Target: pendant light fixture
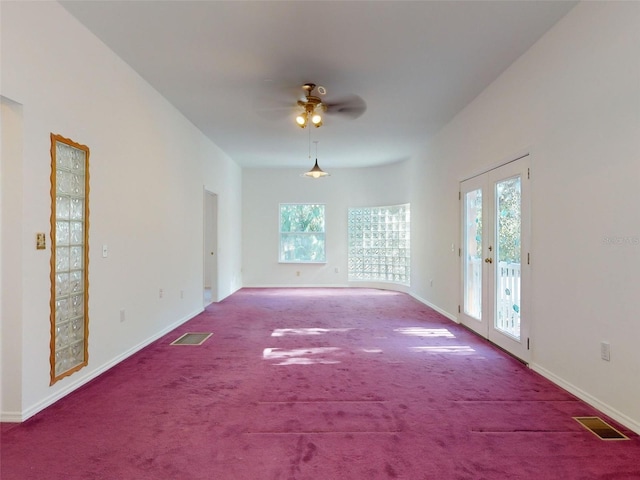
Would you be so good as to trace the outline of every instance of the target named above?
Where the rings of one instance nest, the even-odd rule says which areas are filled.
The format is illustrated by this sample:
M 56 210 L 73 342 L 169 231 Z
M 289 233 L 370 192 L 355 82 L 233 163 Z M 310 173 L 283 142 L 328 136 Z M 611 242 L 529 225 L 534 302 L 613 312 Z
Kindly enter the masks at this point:
M 319 167 L 317 157 L 317 147 L 318 141 L 314 141 L 316 149 L 316 156 L 315 163 L 312 169 L 302 175 L 310 178 L 317 179 L 325 177 L 331 175 L 324 171 Z M 311 152 L 311 141 L 309 137 L 309 159 L 311 159 L 310 150 Z M 310 138 L 310 133 L 309 136 Z

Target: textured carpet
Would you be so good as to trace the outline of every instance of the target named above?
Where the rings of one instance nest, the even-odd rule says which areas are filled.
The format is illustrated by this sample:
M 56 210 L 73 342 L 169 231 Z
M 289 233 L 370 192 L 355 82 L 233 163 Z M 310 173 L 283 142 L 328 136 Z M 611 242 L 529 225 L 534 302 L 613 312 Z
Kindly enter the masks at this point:
M 368 289 L 243 289 L 117 366 L 21 425 L 2 424 L 1 480 L 165 480 L 194 480 L 473 479 L 640 479 L 640 442 L 638 436 L 614 423 L 631 440 L 604 442 L 578 424 L 572 417 L 599 415 L 595 410 L 539 376 L 520 363 L 405 294 Z M 202 346 L 170 346 L 184 332 L 215 332 Z

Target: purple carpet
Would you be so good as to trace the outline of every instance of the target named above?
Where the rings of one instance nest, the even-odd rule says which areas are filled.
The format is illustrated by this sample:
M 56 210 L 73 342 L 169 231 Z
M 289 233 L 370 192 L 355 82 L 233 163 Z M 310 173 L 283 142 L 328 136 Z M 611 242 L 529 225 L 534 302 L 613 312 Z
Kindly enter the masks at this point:
M 21 425 L 2 424 L 0 476 L 2 480 L 192 480 L 501 479 L 640 479 L 640 439 L 494 347 L 405 294 L 375 290 L 314 288 L 310 289 L 244 289 L 221 302 Z M 572 416 L 600 416 L 631 438 L 625 441 L 602 441 L 575 421 Z M 214 332 L 201 346 L 169 345 L 185 332 Z

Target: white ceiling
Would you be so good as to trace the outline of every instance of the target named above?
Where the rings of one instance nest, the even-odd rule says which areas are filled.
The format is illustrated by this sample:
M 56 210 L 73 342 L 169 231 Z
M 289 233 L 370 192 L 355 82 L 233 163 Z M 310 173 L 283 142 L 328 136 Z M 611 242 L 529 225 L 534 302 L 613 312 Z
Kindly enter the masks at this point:
M 408 158 L 424 146 L 428 140 L 574 6 L 576 2 L 560 1 L 133 1 L 61 1 L 63 6 L 140 74 L 238 164 L 248 167 L 305 167 L 309 166 L 309 131 L 318 148 L 319 164 L 326 170 L 339 167 L 356 167 L 390 163 Z M 322 128 L 301 129 L 294 122 L 295 102 L 304 93 L 300 87 L 306 81 L 324 86 L 328 93 L 322 98 L 330 103 L 356 93 L 367 102 L 367 111 L 357 119 L 328 115 Z M 310 152 L 315 159 L 315 145 Z

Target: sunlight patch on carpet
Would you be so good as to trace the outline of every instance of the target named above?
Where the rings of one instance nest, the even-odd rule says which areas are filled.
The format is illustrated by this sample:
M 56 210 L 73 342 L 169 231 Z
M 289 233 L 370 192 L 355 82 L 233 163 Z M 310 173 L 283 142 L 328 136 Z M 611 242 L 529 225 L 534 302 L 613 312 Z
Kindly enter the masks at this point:
M 403 327 L 394 329 L 394 333 L 395 332 L 401 333 L 405 335 L 423 337 L 435 337 L 456 338 L 448 329 L 444 328 L 436 328 L 414 327 Z
M 263 351 L 263 359 L 274 361 L 273 365 L 301 365 L 324 364 L 335 364 L 341 362 L 333 358 L 328 358 L 335 356 L 341 349 L 337 347 L 312 347 L 310 348 L 289 349 L 273 348 L 265 348 Z
M 274 330 L 271 334 L 272 337 L 278 337 L 294 335 L 321 335 L 329 333 L 342 333 L 347 332 L 354 329 L 350 328 L 279 328 Z
M 630 439 L 598 417 L 572 417 L 587 429 L 603 440 L 628 440 Z
M 203 344 L 213 333 L 185 333 L 173 342 L 172 341 L 171 345 L 188 345 L 197 346 Z
M 475 353 L 475 350 L 471 346 L 465 345 L 461 345 L 451 346 L 444 345 L 440 346 L 428 346 L 410 347 L 410 350 L 417 352 L 438 353 L 455 354 L 466 355 Z

